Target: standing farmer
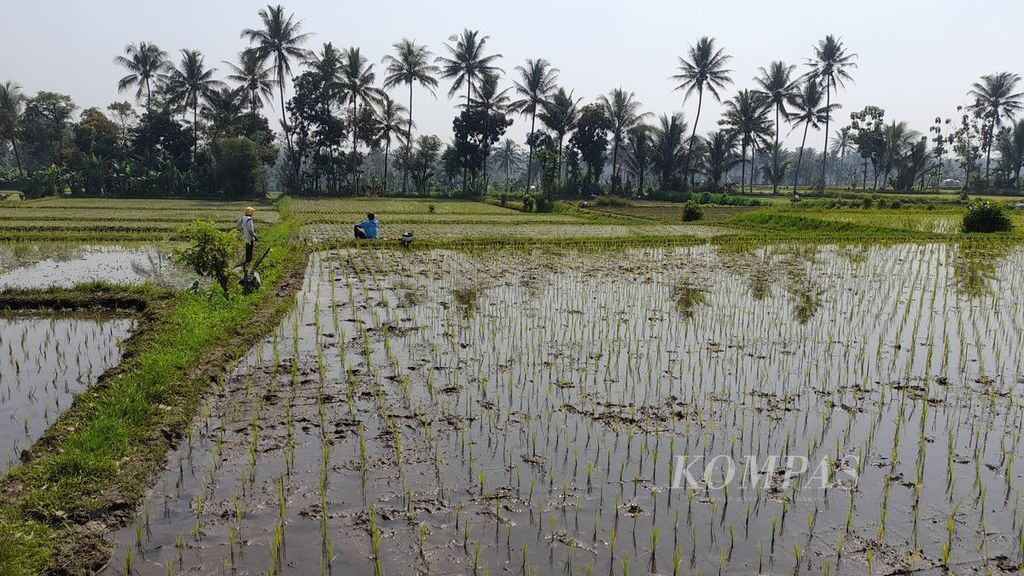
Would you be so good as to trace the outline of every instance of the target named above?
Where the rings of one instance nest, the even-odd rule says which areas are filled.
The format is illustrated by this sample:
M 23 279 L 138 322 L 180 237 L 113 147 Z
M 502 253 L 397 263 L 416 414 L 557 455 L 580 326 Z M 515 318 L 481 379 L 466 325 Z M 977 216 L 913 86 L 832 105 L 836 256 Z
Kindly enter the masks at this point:
M 245 259 L 242 266 L 243 270 L 243 278 L 245 274 L 248 266 L 251 262 L 253 258 L 254 245 L 257 238 L 254 228 L 254 222 L 253 217 L 256 210 L 252 207 L 246 207 L 243 215 L 236 224 L 237 228 L 241 231 L 242 238 L 245 244 Z

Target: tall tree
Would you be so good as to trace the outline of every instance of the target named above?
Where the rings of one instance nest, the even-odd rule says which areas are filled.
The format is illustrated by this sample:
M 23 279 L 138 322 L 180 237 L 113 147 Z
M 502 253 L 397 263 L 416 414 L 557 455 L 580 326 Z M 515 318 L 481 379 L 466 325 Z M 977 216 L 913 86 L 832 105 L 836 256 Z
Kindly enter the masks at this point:
M 612 185 L 614 189 L 620 187 L 618 168 L 618 150 L 627 132 L 642 123 L 646 117 L 650 116 L 649 112 L 640 113 L 642 104 L 636 100 L 634 92 L 626 92 L 620 87 L 612 90 L 608 95 L 602 95 L 599 99 L 599 103 L 604 107 L 606 116 L 610 123 L 610 130 L 612 137 L 613 156 L 612 167 Z
M 786 107 L 792 100 L 798 89 L 799 82 L 792 76 L 797 66 L 788 65 L 781 61 L 773 61 L 767 68 L 761 67 L 759 76 L 755 78 L 759 91 L 768 97 L 775 111 L 775 132 L 774 145 L 771 150 L 772 154 L 773 169 L 775 173 L 779 172 L 780 153 L 779 137 L 782 120 L 788 118 Z M 773 183 L 773 194 L 778 194 L 778 178 Z
M 493 157 L 498 169 L 506 175 L 506 185 L 505 189 L 506 193 L 510 191 L 510 184 L 513 171 L 518 168 L 521 162 L 521 157 L 518 144 L 510 138 L 506 138 L 495 152 Z
M 538 116 L 544 126 L 556 135 L 557 143 L 557 169 L 559 182 L 562 178 L 563 141 L 566 135 L 574 130 L 579 119 L 580 113 L 578 105 L 582 99 L 574 98 L 573 91 L 567 91 L 562 87 L 560 87 L 550 95 L 549 99 L 541 103 L 541 110 Z
M 721 100 L 719 92 L 732 82 L 730 75 L 731 70 L 725 68 L 732 57 L 724 53 L 724 49 L 715 47 L 715 39 L 710 37 L 701 37 L 696 44 L 690 45 L 687 58 L 679 57 L 678 73 L 669 78 L 680 83 L 674 90 L 684 90 L 684 103 L 696 91 L 698 95 L 698 107 L 684 164 L 684 170 L 689 173 L 692 144 L 695 140 L 702 107 L 703 95 L 706 89 L 719 103 Z
M 659 118 L 658 125 L 653 128 L 653 164 L 660 177 L 660 186 L 662 191 L 672 190 L 674 179 L 686 161 L 683 150 L 687 124 L 681 112 L 670 115 L 662 114 Z M 689 147 L 693 147 L 692 141 Z M 688 150 L 685 154 L 689 154 Z
M 22 114 L 25 97 L 22 93 L 19 85 L 11 81 L 7 81 L 0 85 L 0 135 L 11 142 L 19 174 L 23 173 L 17 141 L 18 137 L 17 133 Z
M 815 54 L 813 58 L 807 59 L 806 64 L 811 68 L 805 76 L 822 84 L 825 91 L 826 106 L 828 110 L 825 120 L 821 175 L 822 186 L 826 184 L 825 180 L 828 154 L 827 155 L 831 111 L 831 93 L 845 87 L 845 82 L 853 80 L 849 71 L 857 67 L 856 61 L 857 55 L 853 53 L 848 53 L 842 41 L 833 35 L 829 34 L 815 45 L 814 50 Z
M 479 83 L 474 86 L 475 99 L 472 106 L 490 112 L 504 113 L 508 111 L 511 105 L 511 100 L 508 94 L 511 88 L 499 89 L 498 83 L 500 79 L 498 74 L 494 73 L 489 73 L 484 75 Z
M 793 192 L 794 197 L 796 196 L 798 179 L 809 128 L 820 129 L 821 123 L 827 123 L 831 111 L 838 108 L 838 105 L 822 104 L 824 96 L 821 85 L 814 78 L 809 78 L 804 83 L 801 91 L 797 93 L 792 102 L 792 108 L 791 119 L 796 127 L 803 125 L 804 130 L 794 175 Z
M 882 190 L 889 182 L 889 177 L 893 170 L 898 168 L 903 161 L 910 153 L 919 137 L 918 133 L 911 129 L 906 122 L 892 120 L 883 130 L 881 161 L 882 181 Z M 911 178 L 911 185 L 914 179 Z
M 751 148 L 753 158 L 754 150 L 765 147 L 770 141 L 773 131 L 773 123 L 768 116 L 771 105 L 770 99 L 761 93 L 755 91 L 744 89 L 737 94 L 734 98 L 726 102 L 720 123 L 727 128 L 729 132 L 739 139 L 741 150 L 741 191 L 742 193 L 746 175 L 746 151 Z
M 986 132 L 984 142 L 986 149 L 986 185 L 991 188 L 990 171 L 991 152 L 993 145 L 995 132 L 1004 118 L 1012 121 L 1014 117 L 1024 106 L 1021 101 L 1024 97 L 1024 93 L 1015 91 L 1021 78 L 1018 74 L 1005 72 L 982 76 L 981 81 L 974 83 L 968 95 L 973 97 L 975 101 L 970 108 L 980 113 L 984 119 Z
M 546 60 L 542 59 L 527 59 L 525 66 L 516 66 L 515 70 L 519 75 L 519 80 L 513 81 L 516 94 L 521 97 L 512 103 L 512 110 L 531 117 L 530 134 L 535 133 L 538 108 L 543 106 L 555 88 L 559 71 Z M 528 138 L 529 150 L 527 165 L 526 187 L 528 191 L 532 180 L 532 169 L 534 153 L 534 138 Z M 561 146 L 561 138 L 559 144 L 559 151 Z
M 387 192 L 388 178 L 388 163 L 391 140 L 396 137 L 401 144 L 406 135 L 401 131 L 406 121 L 406 108 L 393 100 L 389 95 L 383 94 L 381 98 L 377 118 L 379 125 L 380 140 L 385 143 L 384 169 L 384 191 Z
M 451 36 L 445 46 L 449 53 L 450 57 L 438 56 L 436 62 L 440 67 L 440 74 L 442 78 L 452 80 L 452 87 L 449 92 L 449 98 L 453 97 L 465 84 L 466 87 L 466 102 L 467 108 L 471 103 L 471 96 L 474 82 L 483 78 L 486 74 L 501 71 L 494 63 L 503 56 L 499 54 L 484 54 L 489 36 L 480 36 L 478 31 L 472 31 L 466 28 L 461 34 Z
M 1012 127 L 1002 130 L 997 141 L 997 145 L 1001 158 L 1001 163 L 1012 176 L 1012 185 L 1013 189 L 1019 189 L 1021 184 L 1020 179 L 1021 168 L 1024 163 L 1024 120 L 1018 120 Z
M 723 176 L 743 160 L 736 154 L 737 136 L 731 130 L 718 130 L 708 134 L 705 139 L 707 147 L 707 162 L 706 167 L 709 179 L 714 190 L 718 190 Z
M 235 64 L 228 61 L 222 61 L 230 68 L 230 74 L 226 75 L 226 79 L 237 84 L 247 92 L 250 111 L 254 116 L 265 100 L 269 100 L 272 96 L 275 82 L 272 67 L 262 64 L 253 52 L 244 51 L 239 54 L 239 63 Z
M 272 61 L 276 74 L 276 81 L 279 90 L 283 128 L 289 150 L 292 151 L 291 135 L 287 119 L 284 95 L 286 75 L 291 76 L 291 62 L 295 60 L 302 61 L 309 57 L 309 52 L 301 46 L 312 36 L 308 33 L 302 33 L 302 20 L 294 20 L 294 14 L 286 14 L 282 5 L 274 6 L 268 5 L 265 9 L 261 9 L 258 13 L 263 25 L 261 29 L 244 29 L 239 37 L 247 39 L 253 45 L 247 49 L 261 65 Z
M 164 80 L 168 65 L 166 53 L 154 44 L 145 42 L 140 43 L 126 46 L 124 54 L 115 57 L 114 62 L 126 68 L 130 72 L 119 80 L 118 85 L 119 92 L 123 92 L 136 86 L 136 98 L 140 100 L 145 92 L 147 112 L 152 110 L 152 90 L 153 84 Z
M 453 35 L 445 45 L 450 57 L 440 56 L 436 57 L 436 63 L 440 65 L 441 77 L 452 81 L 452 87 L 447 95 L 452 98 L 465 83 L 466 89 L 465 109 L 470 110 L 474 82 L 481 80 L 486 74 L 501 71 L 494 63 L 503 56 L 499 54 L 486 55 L 485 50 L 489 36 L 480 36 L 478 31 L 465 30 L 459 35 Z M 467 158 L 463 164 L 463 190 L 466 189 L 471 159 Z
M 205 102 L 201 109 L 201 114 L 212 126 L 215 132 L 222 134 L 230 132 L 249 103 L 245 87 L 241 85 L 235 88 L 223 87 L 210 91 L 204 98 Z
M 436 76 L 441 70 L 430 62 L 432 54 L 425 46 L 416 44 L 414 40 L 405 39 L 393 45 L 395 55 L 386 55 L 383 60 L 386 65 L 386 75 L 382 85 L 386 89 L 401 85 L 408 85 L 409 92 L 408 115 L 408 125 L 405 150 L 406 157 L 403 163 L 403 175 L 402 194 L 406 194 L 409 169 L 411 164 L 409 156 L 412 152 L 413 102 L 413 86 L 417 84 L 429 90 L 431 94 L 436 96 L 433 89 L 439 84 Z
M 641 124 L 632 128 L 627 132 L 625 141 L 626 169 L 637 181 L 637 195 L 643 195 L 645 188 L 645 179 L 647 174 L 651 169 L 653 161 L 653 153 L 651 133 L 652 129 L 649 125 Z
M 337 81 L 337 92 L 342 103 L 351 106 L 352 143 L 353 181 L 353 189 L 357 194 L 358 188 L 357 149 L 357 131 L 355 127 L 357 119 L 357 109 L 360 104 L 372 108 L 379 103 L 384 95 L 383 91 L 374 86 L 376 77 L 373 71 L 373 64 L 369 64 L 367 59 L 362 55 L 360 49 L 356 47 L 351 47 L 342 53 L 342 60 L 341 67 Z
M 196 157 L 196 150 L 198 139 L 198 114 L 200 99 L 204 99 L 223 84 L 212 77 L 216 69 L 206 68 L 203 55 L 197 50 L 181 50 L 182 58 L 179 66 L 172 66 L 168 75 L 166 89 L 171 103 L 193 109 L 192 131 L 193 135 L 193 149 L 192 159 L 194 164 Z
M 845 126 L 835 131 L 830 142 L 829 153 L 840 158 L 840 174 L 848 171 L 844 170 L 847 168 L 845 160 L 847 154 L 853 147 L 851 126 Z

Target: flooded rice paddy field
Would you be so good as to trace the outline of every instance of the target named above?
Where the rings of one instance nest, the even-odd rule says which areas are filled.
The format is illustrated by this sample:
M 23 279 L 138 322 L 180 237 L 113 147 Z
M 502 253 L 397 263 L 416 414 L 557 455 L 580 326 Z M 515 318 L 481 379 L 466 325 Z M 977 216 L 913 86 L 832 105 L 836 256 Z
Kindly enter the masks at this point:
M 119 362 L 121 354 L 119 345 L 134 327 L 134 319 L 97 318 L 1 317 L 0 322 L 0 474 L 19 462 L 21 451 L 27 448 L 71 405 L 74 395 L 88 387 L 106 370 Z
M 57 245 L 13 245 L 0 248 L 0 290 L 11 288 L 37 288 L 70 287 L 87 282 L 100 281 L 117 284 L 139 284 L 150 282 L 162 286 L 174 288 L 185 288 L 196 278 L 175 263 L 169 249 L 150 246 L 79 246 Z
M 364 574 L 792 574 L 941 574 L 947 564 L 958 574 L 1016 572 L 1022 562 L 1021 361 L 1024 315 L 1019 295 L 1024 249 L 945 244 L 860 247 L 786 245 L 746 250 L 711 246 L 614 252 L 403 252 L 366 249 L 316 253 L 292 315 L 217 390 L 132 524 L 116 534 L 109 573 Z

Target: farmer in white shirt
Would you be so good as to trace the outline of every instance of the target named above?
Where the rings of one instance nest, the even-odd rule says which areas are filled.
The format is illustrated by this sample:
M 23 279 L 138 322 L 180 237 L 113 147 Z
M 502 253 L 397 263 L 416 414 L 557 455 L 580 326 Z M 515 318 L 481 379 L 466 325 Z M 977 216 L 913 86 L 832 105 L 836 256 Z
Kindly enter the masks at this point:
M 245 242 L 245 259 L 243 263 L 243 276 L 253 258 L 254 244 L 257 238 L 254 228 L 254 222 L 253 217 L 256 210 L 252 207 L 246 207 L 244 214 L 238 221 L 236 225 L 241 232 L 243 241 Z

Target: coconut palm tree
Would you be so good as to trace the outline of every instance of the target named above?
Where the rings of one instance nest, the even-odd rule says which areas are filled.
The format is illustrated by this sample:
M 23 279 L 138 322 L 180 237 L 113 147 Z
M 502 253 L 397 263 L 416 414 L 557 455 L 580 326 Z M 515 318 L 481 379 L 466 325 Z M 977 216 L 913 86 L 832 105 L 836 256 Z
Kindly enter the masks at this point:
M 1012 127 L 1002 130 L 997 141 L 997 148 L 1000 154 L 1002 162 L 1012 175 L 1012 186 L 1015 190 L 1020 188 L 1020 175 L 1024 159 L 1024 120 L 1018 120 Z M 0 103 L 2 103 L 2 92 L 0 92 Z
M 120 79 L 118 86 L 119 92 L 123 92 L 136 86 L 136 99 L 142 100 L 143 93 L 145 93 L 147 113 L 152 110 L 152 88 L 154 83 L 163 81 L 168 67 L 167 54 L 153 43 L 140 42 L 134 45 L 130 44 L 125 48 L 124 54 L 115 57 L 114 62 L 127 69 L 129 73 Z
M 730 70 L 725 67 L 732 57 L 724 53 L 724 49 L 715 47 L 715 39 L 710 37 L 701 37 L 695 45 L 690 45 L 687 58 L 679 57 L 679 73 L 669 78 L 680 83 L 674 90 L 684 90 L 684 103 L 696 91 L 698 95 L 698 107 L 690 139 L 692 145 L 695 139 L 702 107 L 703 95 L 706 89 L 719 103 L 721 100 L 719 91 L 731 83 Z M 690 169 L 689 163 L 691 151 L 688 147 L 685 162 L 685 169 L 688 173 Z
M 743 160 L 736 154 L 737 136 L 731 130 L 719 130 L 709 133 L 705 139 L 707 149 L 706 168 L 709 180 L 714 190 L 718 190 L 723 176 Z
M 1018 74 L 1005 72 L 982 76 L 981 81 L 974 83 L 968 95 L 973 97 L 975 101 L 970 108 L 981 114 L 985 120 L 986 170 L 986 180 L 987 186 L 991 186 L 989 170 L 995 131 L 1001 124 L 1002 119 L 1011 120 L 1024 106 L 1021 101 L 1024 97 L 1024 92 L 1017 92 L 1017 86 L 1021 79 Z
M 852 133 L 850 126 L 845 126 L 834 132 L 834 134 L 830 142 L 829 152 L 834 156 L 838 156 L 840 160 L 841 173 L 845 171 L 846 166 L 845 159 L 846 154 L 853 148 Z
M 631 128 L 626 134 L 625 143 L 625 167 L 629 174 L 637 179 L 637 194 L 641 196 L 644 192 L 644 186 L 647 173 L 651 170 L 653 161 L 653 152 L 651 132 L 652 128 L 644 123 Z
M 269 101 L 273 95 L 273 88 L 275 84 L 272 67 L 262 65 L 252 52 L 244 51 L 239 54 L 239 61 L 237 65 L 228 61 L 222 62 L 229 67 L 231 73 L 226 76 L 227 80 L 236 83 L 248 93 L 248 103 L 251 114 L 255 115 L 265 100 Z
M 633 92 L 626 92 L 620 87 L 612 90 L 608 95 L 601 95 L 598 101 L 600 105 L 604 107 L 606 115 L 610 122 L 611 127 L 613 152 L 612 173 L 613 187 L 619 187 L 618 160 L 618 150 L 628 130 L 640 125 L 651 114 L 647 112 L 640 113 L 641 103 L 636 100 Z
M 813 58 L 807 59 L 806 63 L 811 69 L 805 76 L 822 84 L 825 92 L 826 109 L 831 110 L 831 93 L 845 87 L 845 82 L 853 80 L 850 71 L 858 66 L 854 61 L 858 56 L 853 53 L 848 53 L 841 39 L 829 34 L 815 45 L 814 50 L 815 54 Z M 825 139 L 823 150 L 828 150 L 829 126 L 831 112 L 827 112 L 824 129 Z M 828 154 L 823 152 L 822 157 L 821 180 L 824 186 Z
M 775 111 L 775 134 L 772 159 L 774 172 L 778 172 L 780 160 L 778 154 L 780 149 L 779 142 L 780 129 L 782 120 L 787 118 L 786 106 L 792 99 L 798 88 L 799 82 L 792 76 L 797 66 L 788 65 L 781 61 L 772 61 L 767 69 L 763 67 L 759 68 L 760 75 L 754 79 L 761 93 L 768 97 Z M 778 184 L 773 182 L 773 195 L 778 193 Z
M 495 152 L 492 160 L 497 164 L 497 168 L 506 175 L 506 186 L 505 191 L 509 193 L 512 172 L 520 167 L 521 159 L 521 155 L 518 144 L 510 138 L 506 138 Z
M 215 68 L 206 68 L 203 55 L 197 50 L 190 50 L 186 49 L 181 51 L 182 57 L 179 66 L 172 66 L 167 76 L 166 89 L 169 101 L 173 104 L 193 109 L 193 162 L 195 161 L 198 141 L 198 114 L 200 99 L 204 99 L 214 91 L 224 84 L 218 80 L 214 79 Z
M 822 101 L 825 97 L 820 84 L 813 79 L 807 79 L 804 83 L 801 91 L 796 94 L 792 101 L 792 112 L 790 117 L 796 127 L 803 125 L 804 130 L 794 174 L 793 192 L 794 198 L 797 193 L 797 184 L 806 142 L 808 130 L 813 127 L 817 131 L 827 120 L 832 110 L 838 109 L 839 105 L 823 104 Z
M 906 122 L 893 121 L 886 125 L 882 134 L 882 148 L 880 156 L 880 170 L 883 176 L 882 181 L 882 190 L 889 182 L 889 177 L 893 169 L 898 167 L 905 157 L 910 153 L 919 137 L 918 133 L 910 128 Z
M 223 86 L 208 93 L 205 97 L 205 101 L 201 108 L 201 116 L 205 119 L 218 131 L 222 131 L 236 122 L 249 104 L 247 90 L 243 84 L 234 88 Z
M 681 168 L 685 169 L 684 142 L 686 138 L 687 124 L 680 111 L 671 115 L 662 114 L 657 125 L 652 130 L 653 165 L 660 177 L 661 190 L 666 191 L 671 189 L 673 179 Z M 691 141 L 685 156 L 689 156 L 689 151 L 695 145 Z
M 406 114 L 407 110 L 404 106 L 396 102 L 388 94 L 383 94 L 377 112 L 377 119 L 379 123 L 379 137 L 385 144 L 384 169 L 384 191 L 387 192 L 388 178 L 388 161 L 391 141 L 396 137 L 401 145 L 406 134 L 402 132 L 402 128 L 407 122 Z
M 557 141 L 557 166 L 559 182 L 562 178 L 562 160 L 563 142 L 566 135 L 574 130 L 580 116 L 579 103 L 582 99 L 574 98 L 573 91 L 566 92 L 563 87 L 559 87 L 556 91 L 551 94 L 548 100 L 541 102 L 541 109 L 538 116 L 544 126 L 554 133 Z
M 486 74 L 501 71 L 493 63 L 503 56 L 499 54 L 488 55 L 484 53 L 489 36 L 480 36 L 478 31 L 472 31 L 466 28 L 461 34 L 451 36 L 445 46 L 451 57 L 437 56 L 436 63 L 440 65 L 442 78 L 452 80 L 452 87 L 448 94 L 449 98 L 453 97 L 465 84 L 466 87 L 466 106 L 470 106 L 473 83 L 483 78 Z
M 525 66 L 519 66 L 515 68 L 521 79 L 513 81 L 515 92 L 520 98 L 512 103 L 511 110 L 531 117 L 530 134 L 535 132 L 536 120 L 538 112 L 538 108 L 543 106 L 549 96 L 555 89 L 559 71 L 555 68 L 545 59 L 527 59 Z M 533 139 L 528 140 L 529 152 L 527 163 L 527 179 L 526 186 L 528 191 L 532 178 L 532 167 L 534 151 Z
M 286 15 L 282 5 L 274 6 L 268 5 L 265 9 L 261 9 L 258 13 L 263 25 L 261 29 L 244 29 L 239 36 L 248 40 L 253 45 L 247 49 L 260 64 L 272 63 L 276 76 L 275 80 L 279 90 L 283 129 L 286 137 L 286 142 L 290 152 L 292 148 L 289 127 L 287 121 L 284 93 L 285 85 L 285 76 L 291 74 L 291 64 L 292 60 L 303 61 L 309 57 L 309 51 L 301 47 L 312 35 L 308 33 L 302 33 L 302 20 L 294 20 L 294 14 Z
M 773 158 L 778 157 L 778 162 L 760 168 L 765 179 L 772 183 L 775 187 L 783 185 L 786 178 L 792 165 L 791 156 L 791 152 L 784 148 L 778 149 L 773 145 L 768 149 Z
M 505 113 L 511 105 L 511 100 L 508 94 L 511 89 L 507 88 L 498 90 L 499 75 L 495 73 L 488 73 L 483 76 L 481 80 L 474 88 L 475 98 L 473 102 L 473 107 L 491 113 Z
M 752 150 L 751 157 L 756 149 L 766 147 L 771 140 L 774 128 L 773 123 L 768 116 L 771 105 L 770 99 L 763 94 L 752 90 L 744 89 L 733 98 L 725 103 L 725 109 L 719 123 L 727 128 L 729 132 L 739 139 L 741 150 L 741 193 L 743 192 L 746 173 L 746 153 L 748 149 Z
M 23 109 L 24 96 L 19 85 L 11 81 L 0 84 L 0 136 L 10 141 L 12 146 L 19 174 L 23 174 L 17 142 L 17 134 Z
M 356 47 L 351 47 L 341 53 L 341 66 L 335 87 L 337 93 L 342 104 L 351 106 L 352 133 L 352 146 L 353 162 L 356 162 L 357 148 L 357 131 L 355 124 L 357 117 L 357 110 L 359 105 L 374 107 L 379 104 L 385 92 L 374 86 L 376 77 L 373 71 L 373 64 L 369 64 L 367 59 L 362 55 L 360 49 Z M 353 169 L 353 192 L 358 193 L 358 169 Z
M 436 97 L 434 90 L 438 84 L 436 76 L 441 70 L 430 62 L 432 54 L 425 46 L 416 44 L 414 40 L 405 39 L 393 45 L 396 55 L 387 55 L 382 59 L 386 66 L 386 75 L 382 85 L 386 89 L 401 85 L 408 85 L 409 90 L 407 142 L 413 143 L 412 134 L 413 87 L 416 83 L 428 90 Z M 405 146 L 406 156 L 403 166 L 403 175 L 402 194 L 406 193 L 408 177 L 409 155 L 413 146 Z

